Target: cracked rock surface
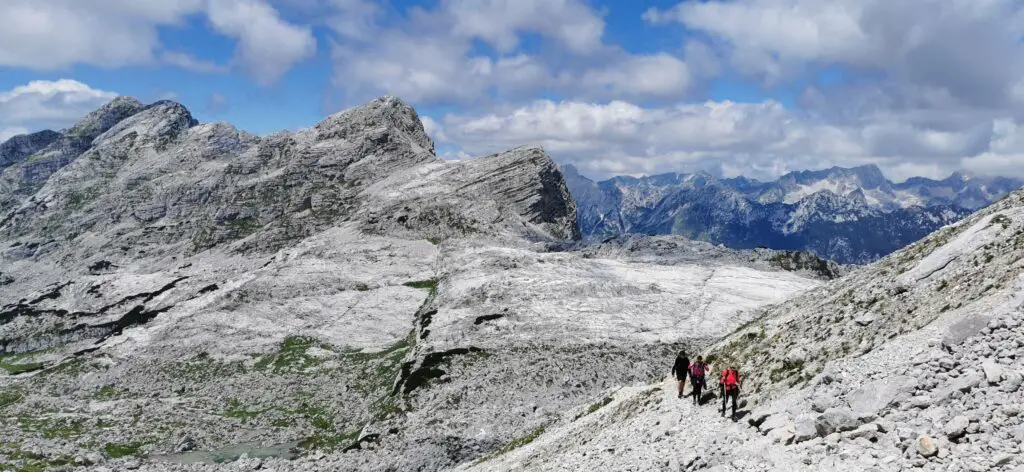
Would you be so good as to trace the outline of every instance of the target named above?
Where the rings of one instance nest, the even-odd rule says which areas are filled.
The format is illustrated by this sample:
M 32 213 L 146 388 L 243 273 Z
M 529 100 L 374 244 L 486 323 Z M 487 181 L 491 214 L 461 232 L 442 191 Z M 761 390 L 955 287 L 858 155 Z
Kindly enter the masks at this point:
M 559 171 L 542 149 L 531 146 L 463 162 L 442 162 L 413 109 L 392 96 L 330 116 L 310 129 L 258 138 L 221 123 L 199 125 L 181 104 L 117 99 L 67 131 L 3 147 L 11 157 L 0 181 L 0 469 L 200 471 L 229 470 L 744 470 L 1012 470 L 1023 466 L 1020 444 L 1024 436 L 1024 192 L 1019 192 L 868 267 L 842 267 L 799 252 L 737 251 L 673 237 L 616 238 L 593 246 L 580 245 L 575 206 Z M 701 406 L 677 397 L 673 380 L 665 378 L 676 351 L 709 356 L 712 385 Z M 737 418 L 722 417 L 713 374 L 731 363 L 745 378 Z
M 199 124 L 181 104 L 117 99 L 46 143 L 23 145 L 0 179 L 0 331 L 0 469 L 163 470 L 437 470 L 467 466 L 515 449 L 541 428 L 624 387 L 634 389 L 661 377 L 678 349 L 705 347 L 753 319 L 758 309 L 812 289 L 846 269 L 798 253 L 726 250 L 673 237 L 581 247 L 574 205 L 558 169 L 543 150 L 532 146 L 461 162 L 440 161 L 414 110 L 393 96 L 332 115 L 312 128 L 257 138 L 223 123 Z

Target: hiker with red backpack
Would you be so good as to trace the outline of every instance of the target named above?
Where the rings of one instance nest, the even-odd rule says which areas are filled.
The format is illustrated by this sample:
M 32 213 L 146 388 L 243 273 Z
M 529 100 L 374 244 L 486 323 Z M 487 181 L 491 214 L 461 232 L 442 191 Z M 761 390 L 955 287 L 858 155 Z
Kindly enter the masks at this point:
M 694 404 L 699 406 L 702 389 L 706 388 L 706 384 L 705 375 L 707 366 L 704 362 L 702 356 L 698 356 L 696 361 L 689 365 L 689 372 L 691 381 Z
M 735 418 L 737 406 L 737 401 L 741 382 L 738 371 L 733 365 L 722 371 L 719 381 L 720 389 L 723 398 L 722 409 L 722 415 L 725 416 L 727 408 L 727 403 L 730 398 L 732 399 L 732 418 Z

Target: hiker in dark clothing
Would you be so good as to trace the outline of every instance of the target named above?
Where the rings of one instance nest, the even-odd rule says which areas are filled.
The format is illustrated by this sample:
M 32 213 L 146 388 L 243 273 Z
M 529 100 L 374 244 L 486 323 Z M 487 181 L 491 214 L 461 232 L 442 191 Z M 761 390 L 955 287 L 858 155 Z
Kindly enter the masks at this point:
M 705 376 L 706 365 L 703 361 L 703 356 L 698 356 L 696 361 L 693 362 L 689 367 L 689 371 L 692 388 L 692 393 L 695 405 L 700 405 L 701 390 L 706 387 Z
M 677 379 L 678 393 L 677 398 L 682 398 L 689 367 L 689 359 L 684 351 L 680 351 L 675 360 L 672 370 L 672 375 Z
M 732 418 L 735 418 L 736 413 L 738 396 L 741 383 L 738 371 L 734 366 L 732 366 L 722 371 L 719 381 L 720 388 L 723 400 L 722 407 L 722 414 L 724 417 L 726 413 L 728 400 L 731 398 L 732 402 Z

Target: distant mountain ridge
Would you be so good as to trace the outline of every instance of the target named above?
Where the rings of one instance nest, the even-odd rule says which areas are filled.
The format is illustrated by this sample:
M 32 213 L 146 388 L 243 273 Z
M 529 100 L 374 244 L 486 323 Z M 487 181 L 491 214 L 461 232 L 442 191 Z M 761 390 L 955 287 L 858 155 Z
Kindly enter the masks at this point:
M 900 184 L 888 180 L 877 166 L 871 165 L 849 168 L 833 167 L 825 170 L 791 172 L 774 181 L 765 182 L 744 177 L 718 178 L 703 172 L 688 174 L 670 173 L 641 177 L 620 176 L 596 182 L 580 174 L 573 165 L 562 168 L 566 181 L 578 206 L 578 220 L 584 238 L 593 241 L 625 234 L 675 234 L 736 248 L 764 247 L 788 250 L 806 250 L 841 263 L 868 263 L 910 244 L 940 227 L 958 220 L 1024 185 L 1024 180 L 1001 177 L 973 177 L 958 172 L 941 181 L 916 176 Z

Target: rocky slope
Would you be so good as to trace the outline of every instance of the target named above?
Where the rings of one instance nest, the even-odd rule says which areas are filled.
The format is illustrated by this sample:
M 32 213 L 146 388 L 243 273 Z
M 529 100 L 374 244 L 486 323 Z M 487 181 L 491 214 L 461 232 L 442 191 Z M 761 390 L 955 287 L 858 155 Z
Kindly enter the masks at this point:
M 790 173 L 773 182 L 761 182 L 746 178 L 719 179 L 707 174 L 665 174 L 642 178 L 618 177 L 596 183 L 579 174 L 575 168 L 566 166 L 566 181 L 578 203 L 581 232 L 588 240 L 599 240 L 619 234 L 675 234 L 737 248 L 766 247 L 785 250 L 805 250 L 838 262 L 860 264 L 874 261 L 923 237 L 936 229 L 961 218 L 1024 184 L 1018 180 L 1006 178 L 969 178 L 959 173 L 941 181 L 918 178 L 895 184 L 885 179 L 876 166 Z
M 721 470 L 1019 470 L 1024 466 L 1020 446 L 1024 433 L 1022 375 L 1024 371 L 1024 192 L 1018 191 L 980 212 L 870 266 L 783 303 L 764 310 L 746 326 L 707 349 L 714 370 L 734 364 L 745 374 L 744 397 L 749 406 L 735 423 L 719 416 L 717 402 L 699 408 L 675 398 L 671 382 L 610 390 L 603 401 L 562 414 L 524 446 L 477 464 L 464 464 L 471 470 L 560 470 L 564 469 Z
M 258 138 L 222 123 L 198 124 L 181 104 L 166 101 L 144 106 L 131 99 L 119 98 L 4 172 L 0 224 L 0 368 L 2 468 L 29 470 L 80 466 L 94 469 L 213 470 L 242 455 L 263 457 L 274 470 L 438 470 L 498 454 L 565 411 L 596 400 L 609 388 L 655 379 L 680 345 L 707 345 L 750 321 L 756 308 L 791 298 L 843 269 L 798 253 L 730 251 L 671 239 L 577 249 L 576 207 L 559 171 L 541 148 L 527 147 L 463 162 L 440 161 L 414 110 L 397 98 L 385 97 L 329 117 L 310 129 Z M 227 467 L 260 465 L 246 458 Z

